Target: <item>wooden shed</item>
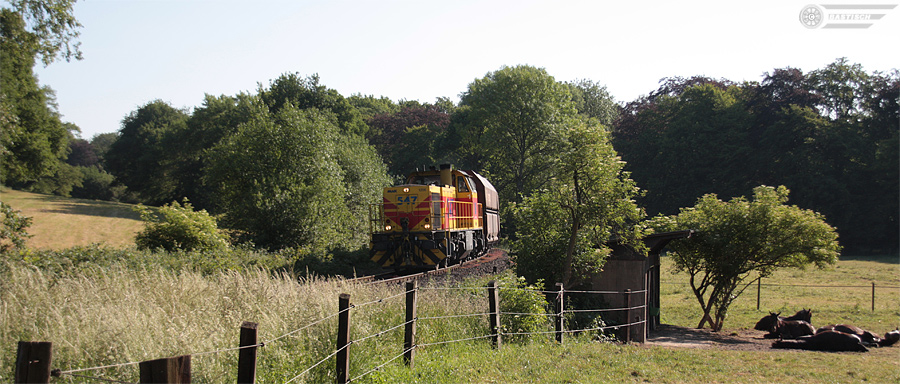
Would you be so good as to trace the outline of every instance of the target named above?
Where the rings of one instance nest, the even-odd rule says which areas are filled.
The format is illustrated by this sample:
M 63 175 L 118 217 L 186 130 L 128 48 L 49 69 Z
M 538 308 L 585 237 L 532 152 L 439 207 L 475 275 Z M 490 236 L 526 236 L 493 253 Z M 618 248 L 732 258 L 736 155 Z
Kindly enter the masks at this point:
M 684 230 L 650 235 L 642 239 L 648 249 L 645 255 L 631 247 L 618 244 L 611 245 L 613 251 L 607 261 L 602 272 L 591 278 L 591 289 L 597 291 L 624 291 L 629 289 L 633 292 L 627 300 L 625 294 L 609 295 L 606 300 L 610 308 L 626 308 L 626 300 L 630 301 L 630 307 L 644 307 L 636 310 L 611 312 L 603 317 L 608 324 L 622 324 L 637 323 L 647 319 L 641 326 L 631 326 L 631 341 L 644 342 L 646 338 L 660 323 L 660 253 L 671 240 L 689 238 L 694 230 Z M 624 339 L 624 331 L 620 331 L 618 338 Z M 626 313 L 630 313 L 631 319 L 626 319 Z

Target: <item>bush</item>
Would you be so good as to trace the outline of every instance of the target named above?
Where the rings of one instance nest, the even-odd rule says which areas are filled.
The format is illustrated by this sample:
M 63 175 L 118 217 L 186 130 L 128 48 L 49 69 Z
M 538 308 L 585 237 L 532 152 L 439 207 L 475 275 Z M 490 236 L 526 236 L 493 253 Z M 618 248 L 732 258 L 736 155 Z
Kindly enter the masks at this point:
M 547 331 L 550 323 L 546 308 L 548 304 L 541 292 L 543 284 L 541 280 L 534 285 L 528 285 L 524 277 L 519 277 L 509 274 L 500 277 L 499 283 L 501 288 L 499 294 L 500 298 L 500 311 L 511 315 L 501 316 L 501 327 L 503 333 L 525 333 L 520 335 L 504 335 L 504 340 L 521 342 L 530 339 L 528 333 L 542 332 Z
M 218 231 L 216 219 L 208 214 L 205 210 L 194 211 L 192 206 L 185 198 L 183 206 L 177 202 L 161 207 L 155 212 L 148 208 L 140 205 L 136 208 L 140 213 L 142 218 L 146 223 L 145 229 L 136 235 L 136 243 L 139 249 L 163 249 L 170 252 L 178 250 L 185 251 L 201 251 L 221 249 L 229 247 L 226 238 Z
M 123 186 L 114 187 L 115 177 L 96 166 L 88 167 L 77 167 L 81 172 L 83 176 L 81 186 L 75 185 L 71 192 L 71 197 L 97 200 L 114 201 L 122 192 Z
M 31 224 L 31 218 L 26 216 L 21 215 L 21 212 L 13 209 L 10 205 L 0 201 L 0 215 L 2 215 L 2 221 L 0 221 L 0 253 L 6 253 L 16 249 L 25 249 L 25 242 L 30 235 L 25 231 Z

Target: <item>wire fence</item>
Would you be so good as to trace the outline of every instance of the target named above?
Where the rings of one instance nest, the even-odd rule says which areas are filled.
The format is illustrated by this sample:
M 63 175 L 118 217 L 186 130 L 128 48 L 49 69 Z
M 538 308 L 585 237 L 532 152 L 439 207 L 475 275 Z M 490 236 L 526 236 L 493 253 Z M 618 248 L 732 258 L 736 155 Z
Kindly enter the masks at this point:
M 870 309 L 874 312 L 876 308 L 876 290 L 892 290 L 896 292 L 900 286 L 884 285 L 878 285 L 874 282 L 871 282 L 870 285 L 831 285 L 809 284 L 783 284 L 763 283 L 761 278 L 756 281 L 756 309 L 760 310 L 761 306 L 762 288 L 767 287 L 807 288 L 826 289 L 871 289 L 870 293 L 871 303 Z M 665 282 L 660 284 L 673 285 L 690 286 L 690 283 L 684 282 Z
M 337 317 L 338 339 L 335 350 L 296 372 L 286 383 L 300 383 L 315 369 L 330 361 L 336 364 L 337 382 L 344 383 L 355 381 L 381 370 L 386 366 L 402 358 L 407 365 L 412 365 L 414 352 L 421 348 L 489 339 L 495 348 L 499 348 L 504 337 L 527 337 L 541 335 L 555 335 L 557 341 L 562 341 L 562 335 L 587 332 L 611 332 L 624 330 L 628 342 L 633 328 L 645 333 L 646 291 L 563 291 L 541 291 L 513 287 L 503 288 L 493 282 L 488 287 L 469 288 L 419 287 L 414 283 L 410 284 L 400 293 L 358 304 L 349 304 L 349 295 L 342 294 L 340 310 L 285 333 L 262 341 L 256 339 L 256 323 L 243 322 L 242 327 L 241 345 L 232 347 L 146 361 L 137 361 L 66 370 L 54 369 L 49 365 L 51 348 L 48 342 L 19 342 L 15 376 L 15 383 L 49 383 L 51 377 L 68 376 L 100 382 L 126 383 L 115 379 L 104 378 L 98 371 L 138 365 L 140 369 L 140 382 L 155 382 L 178 383 L 190 381 L 190 357 L 235 352 L 239 352 L 238 371 L 238 382 L 254 382 L 257 353 L 265 353 L 265 349 L 301 332 L 316 326 L 333 326 Z M 486 292 L 490 311 L 417 317 L 416 312 L 416 297 L 421 290 L 456 290 Z M 405 297 L 407 302 L 407 320 L 353 339 L 347 338 L 342 344 L 340 334 L 350 335 L 349 313 Z M 372 367 L 364 368 L 351 378 L 347 370 L 351 348 L 361 347 L 365 342 L 404 330 L 404 346 L 397 349 L 398 353 L 387 357 Z M 487 332 L 448 340 L 416 340 L 416 323 L 426 321 L 452 321 L 472 318 L 488 319 Z M 556 309 L 535 312 L 502 311 L 497 294 L 500 289 L 522 291 L 553 298 L 550 306 Z M 623 296 L 627 305 L 615 308 L 567 309 L 563 303 L 566 294 L 598 294 Z M 618 324 L 566 329 L 563 320 L 568 314 L 621 312 L 626 313 Z M 502 317 L 543 316 L 556 322 L 555 330 L 506 331 L 499 325 Z M 252 331 L 252 339 L 245 340 L 244 331 Z M 640 298 L 637 305 L 630 303 L 630 297 Z M 249 360 L 243 357 L 248 353 L 253 357 Z
M 91 367 L 63 370 L 50 368 L 50 347 L 47 342 L 20 342 L 17 352 L 15 382 L 49 383 L 50 377 L 68 376 L 100 382 L 125 383 L 121 381 L 102 377 L 93 372 L 138 365 L 141 371 L 141 382 L 161 382 L 144 373 L 155 369 L 153 363 L 164 362 L 165 369 L 178 371 L 166 373 L 166 382 L 188 382 L 190 375 L 190 357 L 235 352 L 241 353 L 238 363 L 239 382 L 254 382 L 257 352 L 265 352 L 264 348 L 278 343 L 305 330 L 318 326 L 335 326 L 332 322 L 337 319 L 338 341 L 334 350 L 297 372 L 287 383 L 301 382 L 315 369 L 330 361 L 335 361 L 338 383 L 346 383 L 358 380 L 378 371 L 402 358 L 407 365 L 412 365 L 414 352 L 421 348 L 482 340 L 489 340 L 498 349 L 504 337 L 555 336 L 561 343 L 563 335 L 590 332 L 624 332 L 624 341 L 630 341 L 635 329 L 639 333 L 647 331 L 647 290 L 604 291 L 564 290 L 560 284 L 556 291 L 536 290 L 517 287 L 501 287 L 492 282 L 488 287 L 419 287 L 413 282 L 399 293 L 357 304 L 350 304 L 349 295 L 341 294 L 342 309 L 290 331 L 259 342 L 255 334 L 256 324 L 245 322 L 242 326 L 241 345 L 237 346 L 148 361 L 125 362 Z M 416 312 L 416 297 L 419 292 L 429 290 L 486 294 L 489 311 L 426 316 L 419 317 Z M 349 339 L 349 313 L 392 302 L 406 297 L 406 320 L 353 339 Z M 351 378 L 348 371 L 351 346 L 360 348 L 366 342 L 399 331 L 404 330 L 404 346 L 371 367 L 364 368 Z M 454 321 L 473 318 L 488 319 L 487 333 L 445 340 L 417 340 L 415 329 L 417 323 L 425 321 Z M 551 309 L 537 312 L 502 311 L 497 293 L 501 290 L 524 292 L 545 296 Z M 569 295 L 608 295 L 621 298 L 621 305 L 609 307 L 567 309 L 564 300 Z M 500 325 L 502 317 L 543 317 L 555 322 L 555 329 L 506 331 Z M 618 324 L 568 328 L 564 320 L 568 315 L 620 313 Z M 900 289 L 896 286 L 878 286 L 874 283 L 864 286 L 849 285 L 767 284 L 757 282 L 757 310 L 759 306 L 759 293 L 763 287 L 825 288 L 830 289 L 871 288 L 873 312 L 877 289 Z M 246 329 L 253 328 L 253 339 L 244 340 L 243 333 Z M 344 343 L 340 341 L 340 334 L 347 334 Z M 242 357 L 251 351 L 251 361 Z M 684 285 L 688 283 L 662 283 Z

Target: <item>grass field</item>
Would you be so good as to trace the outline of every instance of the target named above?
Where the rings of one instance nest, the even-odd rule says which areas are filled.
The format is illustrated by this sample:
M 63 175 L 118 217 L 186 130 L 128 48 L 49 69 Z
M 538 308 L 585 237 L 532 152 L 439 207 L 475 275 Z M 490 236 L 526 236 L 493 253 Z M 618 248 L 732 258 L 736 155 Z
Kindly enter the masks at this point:
M 770 278 L 764 279 L 760 288 L 760 309 L 757 311 L 757 291 L 756 284 L 750 287 L 737 298 L 730 308 L 725 324 L 726 329 L 749 329 L 763 316 L 770 311 L 790 315 L 801 309 L 809 308 L 813 310 L 812 324 L 816 326 L 844 323 L 850 323 L 881 333 L 900 327 L 900 260 L 895 256 L 874 257 L 843 257 L 836 265 L 820 270 L 813 267 L 804 270 L 792 269 L 779 270 Z M 662 323 L 686 326 L 696 326 L 699 322 L 699 306 L 690 288 L 687 274 L 671 274 L 671 259 L 662 257 L 661 292 L 662 309 L 661 318 Z M 872 283 L 875 283 L 875 312 L 872 311 Z
M 54 367 L 66 370 L 132 362 L 235 347 L 241 321 L 258 321 L 264 348 L 260 349 L 257 378 L 261 383 L 311 383 L 330 382 L 334 376 L 333 358 L 305 373 L 301 372 L 334 351 L 336 329 L 334 319 L 306 327 L 337 312 L 337 297 L 341 292 L 353 295 L 353 339 L 387 330 L 403 322 L 403 301 L 401 287 L 342 284 L 341 280 L 312 279 L 299 281 L 295 275 L 259 270 L 208 273 L 189 268 L 181 270 L 113 261 L 63 273 L 0 257 L 0 382 L 11 382 L 17 340 L 54 341 Z M 739 351 L 654 347 L 593 342 L 588 338 L 568 338 L 562 346 L 540 336 L 524 344 L 507 343 L 495 351 L 485 339 L 424 347 L 417 351 L 415 368 L 409 369 L 397 360 L 353 382 L 362 383 L 581 383 L 638 382 L 671 383 L 900 383 L 900 346 L 877 349 L 867 353 L 830 353 L 795 351 Z M 900 263 L 896 256 L 877 257 L 843 257 L 835 266 L 822 270 L 782 270 L 763 282 L 760 310 L 756 309 L 756 286 L 743 293 L 733 305 L 722 333 L 748 328 L 769 311 L 793 312 L 802 308 L 813 308 L 813 324 L 852 323 L 881 334 L 900 325 Z M 106 230 L 127 245 L 140 223 L 127 205 L 74 200 L 4 190 L 2 198 L 27 215 L 44 216 L 45 231 L 31 239 L 48 248 L 74 246 L 80 237 L 64 233 L 101 225 L 93 221 L 119 219 Z M 699 311 L 684 274 L 669 274 L 670 259 L 662 258 L 662 323 L 691 327 L 699 322 Z M 420 318 L 485 312 L 486 304 L 480 282 L 473 289 L 424 290 L 418 299 Z M 351 378 L 361 374 L 402 352 L 402 328 L 351 346 Z M 487 333 L 487 323 L 482 316 L 419 322 L 419 343 L 477 337 Z M 199 383 L 233 382 L 237 360 L 235 352 L 196 355 L 192 360 L 192 381 Z M 125 366 L 81 373 L 86 375 L 129 382 L 137 382 L 137 366 Z M 98 381 L 67 375 L 51 382 L 86 383 Z M 871 283 L 876 283 L 876 309 L 871 311 Z M 51 244 L 43 237 L 70 239 Z M 128 222 L 137 226 L 130 232 L 123 230 Z
M 32 225 L 27 231 L 32 236 L 27 243 L 28 247 L 38 249 L 60 249 L 96 243 L 101 243 L 111 246 L 125 246 L 134 244 L 134 236 L 143 226 L 139 214 L 133 211 L 133 205 L 110 202 L 68 198 L 51 195 L 36 194 L 3 188 L 0 192 L 0 199 L 25 215 L 32 218 Z
M 304 328 L 337 312 L 337 297 L 341 292 L 353 295 L 353 339 L 381 332 L 403 323 L 402 287 L 342 284 L 339 280 L 316 279 L 297 282 L 296 276 L 266 272 L 224 272 L 208 275 L 190 271 L 174 272 L 158 269 L 132 269 L 117 265 L 60 276 L 13 263 L 0 264 L 0 352 L 0 382 L 10 381 L 16 340 L 54 341 L 54 366 L 66 370 L 132 362 L 235 347 L 241 321 L 259 322 L 261 339 L 267 346 L 259 351 L 258 382 L 283 383 L 298 377 L 294 382 L 311 383 L 328 382 L 335 376 L 333 359 L 302 375 L 302 371 L 335 351 L 335 319 Z M 900 347 L 879 348 L 867 353 L 831 353 L 792 351 L 737 351 L 655 347 L 592 342 L 589 338 L 568 338 L 562 346 L 539 336 L 524 344 L 507 343 L 497 351 L 485 339 L 419 348 L 415 368 L 407 369 L 398 360 L 353 382 L 362 383 L 590 383 L 623 382 L 707 383 L 719 382 L 890 383 L 900 382 Z M 843 303 L 817 300 L 822 295 L 814 293 L 795 295 L 786 308 L 813 307 L 815 321 L 845 320 L 881 333 L 898 325 L 900 298 L 886 294 L 884 308 L 859 308 L 853 300 Z M 486 312 L 486 302 L 481 284 L 469 290 L 424 290 L 419 298 L 419 318 Z M 402 352 L 402 328 L 353 345 L 351 355 L 351 377 L 356 377 Z M 487 322 L 480 316 L 457 319 L 421 321 L 418 326 L 419 343 L 471 338 L 487 334 Z M 197 355 L 192 361 L 193 382 L 202 383 L 233 382 L 236 352 Z M 687 326 L 695 325 L 698 315 L 693 301 L 683 289 L 664 293 L 663 302 L 664 323 Z M 755 297 L 751 299 L 753 308 L 737 308 L 722 332 L 751 327 L 766 309 L 755 311 Z M 138 369 L 132 365 L 83 374 L 134 383 Z M 847 267 L 843 261 L 832 271 L 810 271 L 810 275 L 882 268 L 879 261 L 852 261 Z M 677 287 L 681 275 L 669 275 L 666 286 Z M 61 382 L 97 382 L 66 376 Z M 896 264 L 885 263 L 884 269 L 897 268 Z

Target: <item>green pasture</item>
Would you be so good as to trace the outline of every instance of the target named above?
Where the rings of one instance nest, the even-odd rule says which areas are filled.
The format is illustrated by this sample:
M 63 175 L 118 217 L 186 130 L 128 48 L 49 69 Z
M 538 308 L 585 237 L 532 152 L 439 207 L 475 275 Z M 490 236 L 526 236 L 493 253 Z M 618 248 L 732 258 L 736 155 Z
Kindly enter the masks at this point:
M 836 264 L 825 269 L 808 268 L 803 270 L 795 269 L 786 269 L 778 271 L 771 277 L 763 279 L 759 288 L 759 310 L 757 310 L 757 285 L 753 284 L 744 291 L 732 305 L 725 323 L 726 329 L 751 329 L 758 319 L 770 312 L 780 312 L 784 315 L 791 315 L 801 309 L 808 308 L 813 310 L 812 322 L 816 327 L 830 324 L 851 323 L 881 334 L 900 327 L 900 260 L 895 256 L 876 256 L 872 257 L 842 257 Z M 663 256 L 661 280 L 661 319 L 663 323 L 684 326 L 695 326 L 700 322 L 699 305 L 690 288 L 687 274 L 671 274 L 671 260 Z M 872 283 L 875 283 L 875 311 L 872 311 Z

